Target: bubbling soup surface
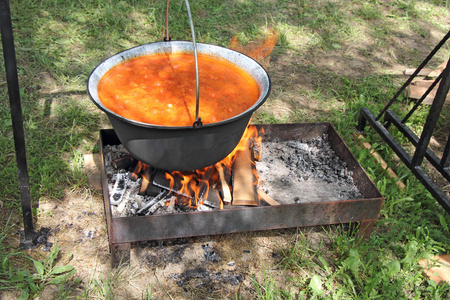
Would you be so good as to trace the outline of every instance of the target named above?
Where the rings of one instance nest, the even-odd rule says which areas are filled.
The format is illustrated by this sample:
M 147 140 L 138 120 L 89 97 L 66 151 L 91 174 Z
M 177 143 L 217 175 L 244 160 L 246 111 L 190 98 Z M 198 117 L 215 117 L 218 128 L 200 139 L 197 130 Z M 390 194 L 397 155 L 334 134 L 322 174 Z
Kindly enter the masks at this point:
M 108 109 L 126 118 L 145 123 L 166 126 L 192 126 L 195 120 L 196 106 L 196 83 L 194 55 L 189 53 L 174 53 L 172 54 L 156 54 L 140 56 L 126 61 L 110 69 L 100 80 L 98 86 L 98 94 L 101 101 Z M 217 122 L 228 119 L 249 109 L 259 99 L 259 89 L 254 79 L 245 71 L 227 61 L 203 54 L 198 54 L 199 74 L 199 114 L 204 124 Z

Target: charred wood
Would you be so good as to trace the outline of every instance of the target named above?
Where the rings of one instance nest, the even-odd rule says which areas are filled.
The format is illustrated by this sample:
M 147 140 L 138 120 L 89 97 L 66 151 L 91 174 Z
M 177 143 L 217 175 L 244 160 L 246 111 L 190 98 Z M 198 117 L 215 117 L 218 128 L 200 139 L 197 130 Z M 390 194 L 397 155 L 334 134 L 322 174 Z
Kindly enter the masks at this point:
M 129 175 L 130 180 L 134 181 L 138 181 L 137 180 L 139 177 L 141 170 L 142 167 L 141 164 L 138 163 L 134 168 L 133 172 Z
M 258 141 L 254 140 L 252 144 L 252 157 L 254 161 L 258 161 L 258 162 L 262 161 L 262 145 L 261 141 Z
M 209 189 L 208 196 L 207 198 L 203 200 L 204 205 L 208 206 L 215 209 L 220 209 L 221 205 L 221 198 L 218 191 L 216 189 L 210 188 Z
M 159 201 L 162 199 L 164 199 L 168 192 L 166 190 L 162 190 L 159 194 L 148 202 L 136 213 L 141 214 L 142 214 L 147 210 L 157 203 Z
M 149 208 L 148 213 L 145 215 L 149 215 L 153 214 L 159 209 L 165 206 L 165 205 L 168 200 L 164 197 L 158 201 L 153 205 Z
M 111 165 L 116 169 L 127 169 L 134 168 L 138 161 L 135 159 L 130 155 L 126 155 L 118 158 L 111 161 Z

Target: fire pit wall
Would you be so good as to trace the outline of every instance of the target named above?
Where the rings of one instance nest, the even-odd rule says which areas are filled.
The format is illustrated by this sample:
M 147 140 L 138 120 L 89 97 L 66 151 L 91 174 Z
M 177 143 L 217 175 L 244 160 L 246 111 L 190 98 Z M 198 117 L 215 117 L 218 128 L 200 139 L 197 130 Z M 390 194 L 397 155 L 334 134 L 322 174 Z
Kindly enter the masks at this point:
M 362 196 L 360 199 L 352 199 L 335 201 L 319 200 L 315 202 L 270 206 L 246 207 L 239 206 L 224 210 L 206 211 L 198 211 L 182 213 L 114 218 L 111 211 L 110 198 L 104 163 L 103 151 L 104 145 L 120 145 L 121 143 L 113 129 L 100 130 L 100 144 L 102 183 L 106 218 L 113 266 L 121 261 L 129 259 L 129 252 L 132 242 L 170 239 L 240 232 L 311 226 L 352 223 L 360 222 L 360 236 L 368 238 L 377 219 L 384 200 L 381 194 L 330 123 L 306 123 L 304 124 L 291 124 L 257 125 L 258 129 L 264 128 L 263 142 L 280 141 L 296 141 L 309 140 L 326 135 L 331 146 L 338 157 L 345 162 L 348 170 L 352 173 L 354 184 Z M 276 198 L 276 194 L 271 197 Z

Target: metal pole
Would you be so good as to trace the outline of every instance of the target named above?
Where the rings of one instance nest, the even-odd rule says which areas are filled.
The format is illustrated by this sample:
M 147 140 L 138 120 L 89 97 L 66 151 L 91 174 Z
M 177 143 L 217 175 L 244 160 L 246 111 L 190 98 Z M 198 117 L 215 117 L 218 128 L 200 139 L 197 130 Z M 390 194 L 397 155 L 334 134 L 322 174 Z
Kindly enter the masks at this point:
M 422 103 L 429 94 L 435 87 L 440 81 L 442 78 L 442 72 L 434 81 L 431 85 L 427 90 L 415 104 L 414 106 L 402 120 L 402 123 L 406 123 L 407 121 Z
M 412 166 L 419 166 L 421 165 L 430 141 L 432 135 L 443 106 L 450 87 L 450 60 L 442 73 L 442 79 L 439 86 L 435 97 L 431 107 L 419 141 L 415 152 L 412 161 Z
M 444 149 L 441 161 L 441 166 L 443 166 L 445 168 L 449 168 L 450 164 L 450 135 L 449 133 L 446 145 Z
M 31 243 L 34 234 L 29 181 L 26 157 L 26 153 L 22 113 L 20 97 L 18 77 L 12 26 L 10 9 L 8 0 L 0 0 L 0 22 L 3 51 L 6 73 L 11 115 L 12 121 L 15 147 L 18 173 L 18 177 L 21 199 L 22 210 L 24 226 L 24 244 Z
M 193 42 L 194 52 L 195 64 L 196 86 L 196 109 L 195 120 L 193 124 L 193 127 L 201 127 L 204 125 L 203 124 L 200 117 L 199 116 L 199 73 L 198 62 L 197 47 L 195 37 L 195 32 L 189 2 L 188 0 L 184 0 L 186 5 L 190 23 L 191 31 Z

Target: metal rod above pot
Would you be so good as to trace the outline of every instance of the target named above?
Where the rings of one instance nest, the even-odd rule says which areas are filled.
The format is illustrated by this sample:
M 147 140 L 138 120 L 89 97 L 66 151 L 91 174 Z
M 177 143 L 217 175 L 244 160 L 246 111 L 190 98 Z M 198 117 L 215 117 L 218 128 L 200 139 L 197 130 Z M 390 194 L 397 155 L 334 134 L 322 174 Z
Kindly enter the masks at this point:
M 198 62 L 197 49 L 195 37 L 195 33 L 193 23 L 192 17 L 188 0 L 185 0 L 189 17 L 191 30 L 192 40 L 193 38 L 194 54 L 195 63 L 196 85 L 196 109 L 195 122 L 193 123 L 193 127 L 202 127 L 202 122 L 200 117 L 199 116 L 199 79 Z
M 192 16 L 190 8 L 189 1 L 185 0 L 186 5 L 190 23 L 191 33 L 193 43 L 194 53 L 195 66 L 196 84 L 196 109 L 195 120 L 192 127 L 202 127 L 203 125 L 202 121 L 200 116 L 199 118 L 199 72 L 197 51 L 197 47 L 195 37 L 195 33 Z M 166 11 L 166 35 L 164 39 L 166 41 L 170 41 L 171 39 L 169 35 L 169 4 L 170 0 L 167 0 Z

